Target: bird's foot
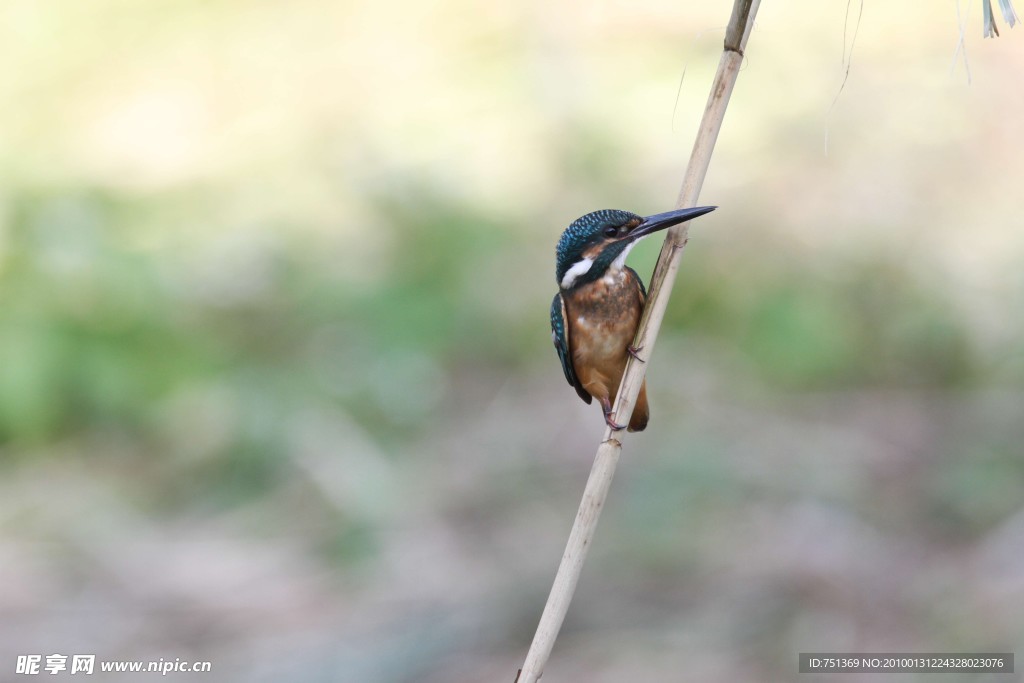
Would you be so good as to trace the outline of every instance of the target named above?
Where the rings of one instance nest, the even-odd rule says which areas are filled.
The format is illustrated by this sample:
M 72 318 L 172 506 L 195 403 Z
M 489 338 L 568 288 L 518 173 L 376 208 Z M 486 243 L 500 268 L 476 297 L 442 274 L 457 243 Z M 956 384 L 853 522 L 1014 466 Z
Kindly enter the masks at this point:
M 639 347 L 631 345 L 628 345 L 626 349 L 627 353 L 632 357 L 642 363 L 646 362 L 641 358 L 640 358 L 639 354 L 643 349 L 642 345 Z
M 622 425 L 615 422 L 612 418 L 612 407 L 610 401 L 606 399 L 601 400 L 606 425 L 610 427 L 614 431 L 620 431 L 626 427 L 626 425 Z
M 614 431 L 621 431 L 626 429 L 626 425 L 622 425 L 618 423 L 611 419 L 611 413 L 604 413 L 604 424 L 608 425 Z

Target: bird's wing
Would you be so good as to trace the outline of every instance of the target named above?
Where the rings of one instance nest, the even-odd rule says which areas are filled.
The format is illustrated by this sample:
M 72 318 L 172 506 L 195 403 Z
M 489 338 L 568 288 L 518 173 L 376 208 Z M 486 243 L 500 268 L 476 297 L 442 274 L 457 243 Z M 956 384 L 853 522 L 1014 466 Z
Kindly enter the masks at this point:
M 554 296 L 552 303 L 550 317 L 552 332 L 552 339 L 567 381 L 570 385 L 574 387 L 578 395 L 589 405 L 592 401 L 592 396 L 584 389 L 577 376 L 574 368 L 569 343 L 569 331 L 566 321 L 567 316 L 563 299 L 560 293 Z
M 641 307 L 646 304 L 647 293 L 643 281 L 634 269 L 625 265 L 625 269 L 631 273 L 638 286 L 640 294 Z

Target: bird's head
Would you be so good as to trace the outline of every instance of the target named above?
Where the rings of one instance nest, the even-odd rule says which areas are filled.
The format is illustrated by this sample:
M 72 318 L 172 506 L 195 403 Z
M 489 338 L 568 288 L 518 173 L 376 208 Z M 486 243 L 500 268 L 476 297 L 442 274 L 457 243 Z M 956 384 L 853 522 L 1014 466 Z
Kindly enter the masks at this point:
M 643 237 L 713 211 L 716 207 L 707 206 L 681 209 L 645 217 L 627 211 L 617 210 L 600 210 L 585 215 L 575 220 L 562 234 L 556 248 L 556 279 L 563 291 L 599 279 L 610 269 L 621 269 L 629 250 Z

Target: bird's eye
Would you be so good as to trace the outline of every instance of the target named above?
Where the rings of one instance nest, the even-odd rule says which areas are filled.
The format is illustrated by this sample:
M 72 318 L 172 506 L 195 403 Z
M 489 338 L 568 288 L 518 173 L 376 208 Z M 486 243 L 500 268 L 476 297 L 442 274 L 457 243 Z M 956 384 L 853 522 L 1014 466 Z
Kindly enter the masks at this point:
M 613 226 L 609 226 L 604 229 L 604 234 L 609 237 L 615 237 L 618 233 L 618 229 Z

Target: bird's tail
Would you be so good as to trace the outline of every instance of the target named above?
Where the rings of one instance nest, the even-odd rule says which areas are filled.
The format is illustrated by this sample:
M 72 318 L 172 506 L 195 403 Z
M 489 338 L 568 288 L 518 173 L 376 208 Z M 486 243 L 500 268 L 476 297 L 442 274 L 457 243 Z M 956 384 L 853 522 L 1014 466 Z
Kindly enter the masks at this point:
M 646 393 L 646 381 L 644 381 L 639 392 L 636 404 L 629 422 L 628 428 L 630 432 L 636 432 L 643 431 L 647 426 L 649 419 L 649 406 Z

